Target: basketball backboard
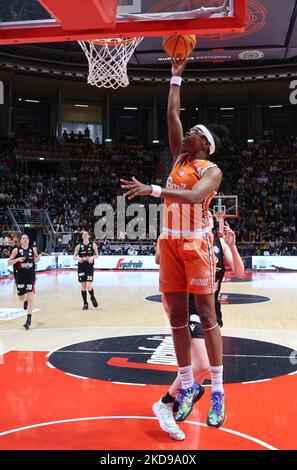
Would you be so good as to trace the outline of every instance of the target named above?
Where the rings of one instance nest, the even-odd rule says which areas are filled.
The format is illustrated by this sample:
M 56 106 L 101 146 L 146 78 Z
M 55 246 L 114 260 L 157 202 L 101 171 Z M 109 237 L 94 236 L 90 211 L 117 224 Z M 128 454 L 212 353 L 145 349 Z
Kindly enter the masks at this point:
M 239 218 L 238 201 L 238 195 L 227 195 L 219 194 L 213 198 L 211 202 L 210 210 L 213 216 L 221 217 L 225 219 L 232 218 Z
M 49 42 L 57 42 L 94 39 L 110 37 L 132 37 L 161 36 L 167 34 L 203 34 L 235 32 L 243 32 L 246 24 L 246 8 L 247 0 L 169 0 L 165 1 L 157 0 L 24 0 L 11 0 L 6 2 L 0 2 L 0 44 L 19 44 Z

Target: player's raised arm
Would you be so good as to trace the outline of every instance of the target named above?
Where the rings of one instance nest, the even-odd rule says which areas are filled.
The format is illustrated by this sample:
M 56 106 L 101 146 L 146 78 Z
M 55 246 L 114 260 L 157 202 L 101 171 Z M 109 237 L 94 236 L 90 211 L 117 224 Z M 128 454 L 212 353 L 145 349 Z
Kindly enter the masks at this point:
M 169 143 L 174 163 L 177 158 L 182 152 L 183 130 L 182 124 L 180 120 L 180 86 L 184 69 L 189 59 L 178 60 L 180 59 L 172 59 L 172 77 L 169 91 L 167 113 L 168 131 Z
M 225 221 L 224 231 L 223 235 L 223 239 L 221 241 L 224 254 L 224 258 L 227 264 L 231 269 L 235 276 L 240 277 L 244 276 L 244 265 L 241 257 L 237 249 L 236 244 L 236 237 L 234 231 L 230 228 L 229 224 Z

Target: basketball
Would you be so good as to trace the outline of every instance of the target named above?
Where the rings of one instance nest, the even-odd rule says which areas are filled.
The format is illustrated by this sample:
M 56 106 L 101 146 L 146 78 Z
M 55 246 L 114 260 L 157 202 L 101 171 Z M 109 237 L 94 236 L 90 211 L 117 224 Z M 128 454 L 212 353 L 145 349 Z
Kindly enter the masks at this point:
M 192 53 L 196 46 L 196 35 L 171 35 L 169 36 L 164 36 L 163 41 L 163 47 L 165 51 L 170 57 L 179 59 L 183 59 L 187 57 Z

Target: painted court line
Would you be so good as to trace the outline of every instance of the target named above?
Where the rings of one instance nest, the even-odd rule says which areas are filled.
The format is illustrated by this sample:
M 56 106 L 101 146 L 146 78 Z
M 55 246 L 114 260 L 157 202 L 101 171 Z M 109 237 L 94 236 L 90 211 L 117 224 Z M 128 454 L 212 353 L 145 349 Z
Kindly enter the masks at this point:
M 0 437 L 18 432 L 40 427 L 44 427 L 48 426 L 73 422 L 90 421 L 98 420 L 127 419 L 135 419 L 150 420 L 157 421 L 157 417 L 139 416 L 96 416 L 94 417 L 88 417 L 60 420 L 41 423 L 31 425 L 19 428 L 12 429 L 4 432 L 0 433 Z M 278 449 L 265 442 L 252 436 L 233 430 L 226 428 L 221 427 L 217 431 L 233 434 L 256 443 L 270 450 L 276 450 Z M 186 421 L 187 424 L 208 428 L 208 426 L 204 423 L 190 421 Z

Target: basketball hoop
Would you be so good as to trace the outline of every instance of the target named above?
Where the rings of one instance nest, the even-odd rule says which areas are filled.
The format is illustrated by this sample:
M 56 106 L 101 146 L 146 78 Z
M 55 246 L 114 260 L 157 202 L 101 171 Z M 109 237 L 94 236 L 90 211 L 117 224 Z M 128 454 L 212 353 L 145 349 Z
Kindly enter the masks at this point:
M 224 195 L 220 193 L 212 199 L 211 207 L 210 210 L 213 216 L 217 219 L 218 223 L 218 235 L 221 239 L 224 234 L 224 229 L 225 219 L 239 218 L 238 207 L 238 196 L 234 195 Z
M 142 40 L 142 37 L 136 37 L 134 38 L 114 38 L 98 39 L 90 41 L 78 41 L 84 52 L 87 58 L 89 67 L 88 80 L 88 84 L 99 87 L 111 88 L 116 89 L 119 87 L 125 87 L 129 85 L 129 79 L 127 73 L 127 66 L 130 59 L 136 48 Z

